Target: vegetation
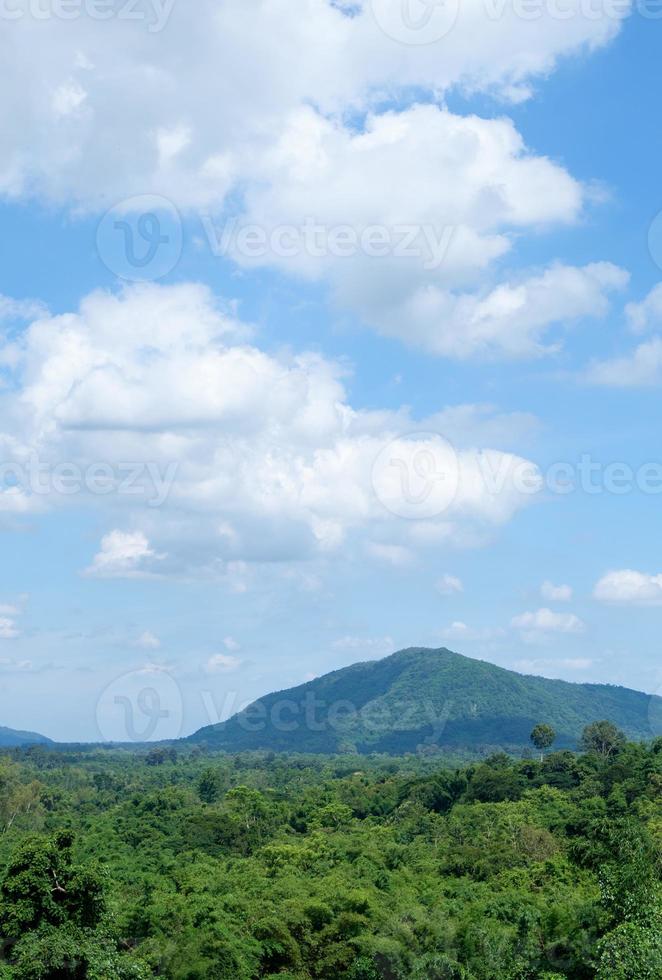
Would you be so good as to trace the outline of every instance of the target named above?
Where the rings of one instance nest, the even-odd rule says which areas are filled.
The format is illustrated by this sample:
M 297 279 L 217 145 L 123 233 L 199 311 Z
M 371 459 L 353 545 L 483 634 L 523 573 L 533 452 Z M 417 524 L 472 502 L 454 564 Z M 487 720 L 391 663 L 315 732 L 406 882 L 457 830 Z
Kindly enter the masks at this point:
M 544 724 L 537 724 L 532 731 L 530 738 L 533 744 L 541 753 L 541 761 L 543 761 L 544 755 L 544 751 L 550 748 L 556 740 L 556 733 L 550 725 Z
M 499 748 L 519 753 L 528 745 L 532 728 L 542 720 L 554 729 L 557 747 L 576 749 L 584 725 L 608 718 L 631 739 L 652 739 L 656 734 L 650 721 L 662 710 L 662 698 L 610 685 L 581 684 L 524 675 L 447 651 L 416 648 L 402 651 L 382 660 L 357 664 L 320 677 L 294 689 L 266 696 L 227 722 L 204 728 L 190 738 L 193 743 L 231 752 L 266 749 L 276 751 L 391 753 L 396 754 L 444 749 L 480 751 Z
M 2 980 L 165 978 L 173 980 L 337 980 L 590 980 L 654 980 L 662 975 L 661 849 L 662 845 L 662 738 L 646 744 L 629 742 L 617 731 L 608 746 L 591 725 L 583 735 L 588 752 L 550 751 L 542 758 L 515 758 L 499 752 L 460 767 L 439 756 L 332 756 L 209 753 L 197 747 L 164 753 L 93 749 L 64 751 L 42 746 L 12 750 L 0 763 L 0 929 L 3 941 L 0 974 Z

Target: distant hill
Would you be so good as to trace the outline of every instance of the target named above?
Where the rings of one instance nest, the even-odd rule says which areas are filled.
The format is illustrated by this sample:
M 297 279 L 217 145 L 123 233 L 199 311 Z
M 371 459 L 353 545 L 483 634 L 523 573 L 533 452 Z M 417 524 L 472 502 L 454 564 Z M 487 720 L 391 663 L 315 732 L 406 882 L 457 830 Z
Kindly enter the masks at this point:
M 0 747 L 16 747 L 37 744 L 54 744 L 51 739 L 33 732 L 14 730 L 10 728 L 0 726 Z
M 574 747 L 585 724 L 608 718 L 633 739 L 649 739 L 661 733 L 662 698 L 620 687 L 598 684 L 579 684 L 524 675 L 442 649 L 411 648 L 381 660 L 361 663 L 333 672 L 292 689 L 268 695 L 225 722 L 201 729 L 186 740 L 231 752 L 255 749 L 320 753 L 346 752 L 378 752 L 394 754 L 415 751 L 420 747 L 479 750 L 490 746 L 516 750 L 529 745 L 530 730 L 539 722 L 550 723 L 559 733 L 555 748 Z

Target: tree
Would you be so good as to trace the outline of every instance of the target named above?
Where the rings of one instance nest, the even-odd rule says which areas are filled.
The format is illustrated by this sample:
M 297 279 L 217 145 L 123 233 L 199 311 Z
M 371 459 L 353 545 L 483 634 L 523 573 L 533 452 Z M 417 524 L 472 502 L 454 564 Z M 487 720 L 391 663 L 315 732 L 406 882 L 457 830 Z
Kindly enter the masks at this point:
M 177 750 L 173 747 L 164 747 L 160 746 L 149 750 L 145 758 L 146 764 L 150 766 L 160 766 L 167 762 L 176 763 L 177 759 Z
M 148 975 L 142 964 L 119 953 L 117 944 L 104 924 L 106 909 L 101 876 L 93 868 L 75 863 L 72 856 L 72 836 L 62 831 L 50 840 L 30 836 L 19 847 L 10 861 L 0 887 L 0 932 L 5 943 L 5 954 L 8 967 L 0 976 L 22 980 L 98 980 L 110 976 L 124 980 L 144 980 Z
M 612 723 L 605 720 L 589 724 L 583 730 L 580 743 L 582 750 L 588 753 L 594 753 L 606 759 L 625 744 L 625 735 Z
M 662 975 L 662 932 L 659 921 L 653 926 L 645 926 L 633 921 L 627 921 L 603 937 L 598 944 L 598 967 L 596 975 L 597 980 L 654 980 Z
M 105 908 L 101 879 L 95 872 L 88 868 L 74 864 L 71 851 L 72 839 L 68 833 L 62 832 L 52 839 L 28 838 L 20 845 L 10 861 L 0 888 L 0 925 L 4 936 L 10 939 L 18 939 L 28 931 L 44 925 L 59 926 L 69 922 L 81 927 L 93 928 L 98 925 Z
M 538 724 L 533 729 L 530 736 L 531 741 L 541 754 L 541 762 L 543 761 L 544 751 L 552 746 L 557 737 L 554 729 L 549 724 Z
M 222 794 L 224 787 L 224 782 L 221 772 L 218 768 L 208 767 L 202 773 L 198 782 L 198 793 L 202 802 L 209 804 L 216 803 Z

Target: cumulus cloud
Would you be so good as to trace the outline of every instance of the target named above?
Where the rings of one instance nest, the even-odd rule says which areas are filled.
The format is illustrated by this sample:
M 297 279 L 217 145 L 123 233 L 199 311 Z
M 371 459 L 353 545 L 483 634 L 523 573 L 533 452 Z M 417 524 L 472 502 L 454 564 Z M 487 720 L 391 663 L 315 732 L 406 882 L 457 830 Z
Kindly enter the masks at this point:
M 553 602 L 567 602 L 571 600 L 573 596 L 573 589 L 568 585 L 563 584 L 557 585 L 549 581 L 545 581 L 541 587 L 541 596 L 548 601 Z
M 590 364 L 586 373 L 586 380 L 592 384 L 613 387 L 643 387 L 656 386 L 662 383 L 662 337 L 658 333 L 621 356 L 601 360 L 597 359 Z M 662 284 L 657 284 L 642 301 L 628 303 L 625 308 L 626 319 L 631 333 L 641 334 L 662 328 Z
M 627 305 L 625 310 L 628 323 L 631 330 L 635 333 L 642 333 L 648 330 L 662 326 L 662 282 L 653 288 L 641 302 L 632 302 Z
M 242 662 L 240 659 L 226 654 L 216 654 L 209 658 L 206 665 L 206 671 L 211 674 L 218 673 L 230 673 L 237 670 L 241 666 Z
M 73 496 L 53 491 L 25 497 L 41 507 L 84 505 L 102 509 L 109 527 L 86 574 L 103 577 L 159 575 L 207 571 L 244 590 L 250 564 L 366 552 L 397 564 L 419 548 L 475 542 L 477 536 L 510 520 L 532 497 L 520 488 L 517 477 L 523 466 L 539 481 L 536 466 L 507 451 L 448 445 L 434 433 L 441 417 L 414 421 L 406 411 L 360 411 L 349 403 L 344 385 L 345 367 L 312 353 L 270 355 L 247 341 L 247 332 L 204 287 L 186 284 L 167 287 L 142 285 L 114 294 L 96 292 L 84 299 L 77 313 L 39 318 L 22 332 L 19 355 L 11 375 L 15 393 L 0 395 L 4 427 L 0 437 L 10 457 L 23 462 L 37 456 L 46 470 L 70 460 L 85 474 L 102 466 L 115 475 L 131 460 L 130 473 L 100 493 L 96 484 Z M 454 477 L 439 498 L 430 495 L 444 475 Z
M 20 632 L 14 620 L 4 616 L 0 618 L 0 639 L 13 639 L 19 636 Z
M 333 641 L 332 645 L 335 650 L 350 651 L 365 651 L 377 657 L 393 652 L 395 644 L 391 636 L 376 637 L 351 635 L 346 635 Z
M 194 19 L 182 3 L 173 4 L 166 25 L 153 25 L 154 6 L 143 20 L 75 18 L 66 22 L 26 17 L 7 23 L 0 46 L 0 83 L 6 96 L 0 114 L 0 198 L 38 197 L 81 211 L 101 212 L 146 194 L 163 196 L 188 216 L 202 217 L 205 228 L 236 219 L 241 227 L 257 224 L 272 242 L 258 259 L 233 240 L 223 251 L 242 264 L 258 262 L 330 284 L 338 302 L 374 329 L 444 357 L 532 357 L 556 348 L 544 335 L 558 324 L 601 314 L 621 272 L 600 263 L 581 269 L 557 266 L 506 279 L 492 268 L 525 232 L 578 220 L 586 194 L 561 165 L 529 151 L 511 121 L 458 115 L 434 104 L 447 91 L 488 92 L 517 102 L 529 95 L 532 80 L 549 72 L 563 55 L 606 44 L 620 30 L 620 15 L 585 17 L 580 0 L 572 0 L 562 21 L 543 9 L 539 18 L 524 19 L 507 5 L 492 13 L 478 0 L 462 4 L 453 32 L 436 43 L 412 46 L 384 26 L 373 2 L 362 0 L 350 8 L 327 0 L 306 0 L 303 8 L 281 0 L 198 2 Z M 291 232 L 309 220 L 322 227 L 323 246 L 290 246 Z M 372 229 L 380 243 L 376 252 L 360 247 L 347 256 L 342 228 L 359 237 Z M 378 8 L 399 22 L 399 0 L 382 0 Z M 149 26 L 163 27 L 156 39 Z
M 0 327 L 5 323 L 16 321 L 26 321 L 37 317 L 45 313 L 46 310 L 43 304 L 34 300 L 17 300 L 7 296 L 0 294 Z
M 595 599 L 603 602 L 639 605 L 662 605 L 662 574 L 657 575 L 644 573 L 634 570 L 627 569 L 612 571 L 603 576 L 596 584 L 593 595 Z
M 571 613 L 559 613 L 546 608 L 542 608 L 536 611 L 526 612 L 513 618 L 511 622 L 511 627 L 519 631 L 524 642 L 537 642 L 546 638 L 553 634 L 579 634 L 585 631 L 586 627 L 584 622 L 577 616 Z
M 501 628 L 492 628 L 488 627 L 478 628 L 474 628 L 462 621 L 455 621 L 441 632 L 441 636 L 444 641 L 461 643 L 463 642 L 483 642 L 490 641 L 501 638 L 505 635 L 505 631 Z
M 249 166 L 275 143 L 289 115 L 301 106 L 314 105 L 327 115 L 382 102 L 386 92 L 405 98 L 415 89 L 439 93 L 459 85 L 466 91 L 493 91 L 519 101 L 529 93 L 531 79 L 548 73 L 563 55 L 606 44 L 620 30 L 620 19 L 607 15 L 587 18 L 578 0 L 573 0 L 563 21 L 542 10 L 540 18 L 524 19 L 507 6 L 495 17 L 480 2 L 462 3 L 455 29 L 437 43 L 420 46 L 404 44 L 381 28 L 368 0 L 361 0 L 350 9 L 327 0 L 307 0 L 302 8 L 283 0 L 264 0 L 248 5 L 242 0 L 199 0 L 194 18 L 185 4 L 170 4 L 168 21 L 161 25 L 150 2 L 142 19 L 93 19 L 84 15 L 71 19 L 25 17 L 6 22 L 0 45 L 0 81 L 5 96 L 0 114 L 0 143 L 3 147 L 0 192 L 12 197 L 35 193 L 56 201 L 96 207 L 148 189 L 186 205 L 219 203 Z M 38 79 L 31 69 L 36 61 L 41 66 Z M 23 122 L 19 131 L 11 122 L 17 118 Z
M 462 582 L 458 577 L 448 574 L 444 574 L 435 584 L 435 588 L 438 593 L 443 596 L 450 596 L 462 593 L 465 590 Z
M 387 544 L 379 542 L 368 542 L 366 546 L 366 551 L 368 555 L 386 563 L 397 567 L 409 565 L 415 557 L 410 549 L 401 545 L 393 544 Z
M 215 231 L 211 239 L 245 265 L 270 264 L 311 279 L 329 280 L 338 301 L 382 333 L 446 357 L 533 357 L 556 349 L 543 340 L 550 327 L 607 313 L 609 293 L 626 285 L 627 273 L 609 263 L 596 263 L 580 268 L 555 264 L 544 270 L 478 289 L 495 261 L 510 252 L 514 237 L 524 229 L 575 221 L 581 212 L 584 190 L 560 166 L 529 153 L 511 121 L 458 116 L 437 106 L 426 105 L 369 117 L 363 130 L 352 133 L 333 120 L 322 119 L 311 109 L 299 111 L 272 154 L 260 159 L 261 179 L 247 188 L 241 222 Z M 261 246 L 248 248 L 238 229 L 249 228 L 264 235 Z
M 102 538 L 100 550 L 94 557 L 93 563 L 86 571 L 87 575 L 102 577 L 136 577 L 146 574 L 148 568 L 152 561 L 160 558 L 149 545 L 147 538 L 142 532 L 124 532 L 120 530 L 113 530 Z
M 17 638 L 21 635 L 21 631 L 17 621 L 19 617 L 23 614 L 28 599 L 27 595 L 21 595 L 16 601 L 0 603 L 0 640 L 9 640 Z
M 136 642 L 136 646 L 145 649 L 153 650 L 161 648 L 161 640 L 152 632 L 148 630 L 142 633 L 138 638 Z
M 645 342 L 636 347 L 633 352 L 621 357 L 594 362 L 589 368 L 586 376 L 589 383 L 612 387 L 645 387 L 659 385 L 662 381 L 662 338 L 654 337 L 649 341 Z

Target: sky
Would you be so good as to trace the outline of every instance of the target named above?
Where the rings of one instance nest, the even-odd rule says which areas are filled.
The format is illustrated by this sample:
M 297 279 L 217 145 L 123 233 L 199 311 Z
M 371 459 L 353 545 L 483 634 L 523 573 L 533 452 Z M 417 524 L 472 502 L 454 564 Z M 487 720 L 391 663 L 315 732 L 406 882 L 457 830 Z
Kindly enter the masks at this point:
M 660 388 L 662 384 L 662 135 L 660 124 L 662 10 L 643 0 L 360 0 L 356 2 L 261 0 L 111 0 L 1 0 L 0 10 L 0 723 L 69 741 L 176 737 L 226 717 L 252 699 L 340 667 L 413 646 L 445 647 L 525 673 L 662 692 L 658 634 L 662 621 Z

